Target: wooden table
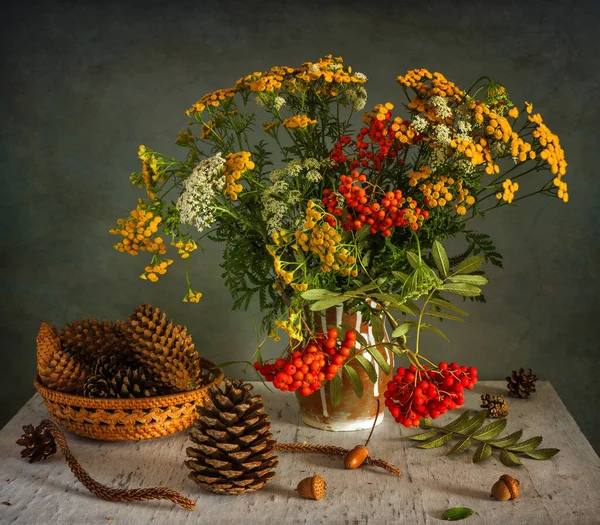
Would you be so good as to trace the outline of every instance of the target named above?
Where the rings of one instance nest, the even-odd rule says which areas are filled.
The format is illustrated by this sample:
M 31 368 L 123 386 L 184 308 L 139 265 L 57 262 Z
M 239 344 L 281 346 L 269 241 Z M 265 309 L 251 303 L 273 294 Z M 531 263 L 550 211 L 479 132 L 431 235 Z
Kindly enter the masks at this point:
M 20 458 L 20 448 L 15 444 L 25 424 L 37 424 L 48 415 L 41 399 L 37 393 L 0 432 L 0 503 L 0 523 L 5 524 L 171 524 L 333 524 L 419 524 L 442 523 L 440 517 L 446 508 L 464 505 L 477 511 L 464 524 L 545 524 L 600 524 L 600 461 L 549 382 L 538 382 L 538 392 L 528 400 L 511 400 L 507 432 L 523 428 L 525 437 L 544 435 L 543 446 L 560 448 L 561 452 L 549 461 L 524 460 L 520 468 L 506 468 L 497 458 L 497 452 L 484 464 L 476 465 L 471 462 L 472 452 L 446 458 L 451 443 L 434 450 L 415 449 L 414 442 L 400 438 L 417 432 L 394 423 L 389 416 L 377 428 L 369 448 L 372 455 L 396 464 L 403 472 L 401 479 L 369 465 L 353 471 L 344 470 L 341 459 L 315 454 L 281 453 L 277 476 L 260 491 L 242 496 L 221 496 L 204 491 L 187 478 L 188 470 L 183 466 L 187 437 L 185 432 L 164 438 L 137 442 L 99 442 L 67 434 L 67 439 L 74 454 L 95 479 L 110 486 L 131 488 L 161 486 L 169 487 L 197 500 L 197 510 L 189 512 L 168 502 L 112 503 L 96 499 L 73 477 L 60 452 L 45 462 L 32 464 Z M 335 445 L 350 448 L 365 441 L 368 432 L 333 433 L 310 428 L 300 422 L 295 399 L 290 395 L 269 393 L 258 383 L 255 390 L 264 394 L 264 404 L 271 417 L 274 436 L 279 442 L 304 442 Z M 328 482 L 328 492 L 321 501 L 302 500 L 294 490 L 301 478 L 319 473 Z M 501 502 L 490 499 L 490 487 L 505 472 L 521 481 L 521 496 L 517 500 Z M 466 397 L 465 408 L 478 409 L 480 393 L 502 394 L 505 389 L 505 382 L 480 382 Z M 438 423 L 449 422 L 459 411 L 440 417 Z

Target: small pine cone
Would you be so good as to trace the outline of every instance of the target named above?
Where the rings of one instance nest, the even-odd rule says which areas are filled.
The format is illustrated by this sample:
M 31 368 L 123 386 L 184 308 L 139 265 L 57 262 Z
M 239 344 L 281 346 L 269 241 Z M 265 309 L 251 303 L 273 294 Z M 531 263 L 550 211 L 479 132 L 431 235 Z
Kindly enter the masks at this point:
M 507 386 L 512 397 L 523 398 L 528 398 L 530 394 L 536 392 L 535 383 L 538 376 L 533 375 L 531 369 L 520 368 L 519 371 L 512 371 L 512 374 L 509 378 L 507 375 L 506 380 L 508 381 Z
M 83 396 L 91 398 L 111 398 L 110 391 L 108 382 L 103 375 L 91 375 L 87 377 L 83 387 Z
M 221 494 L 239 494 L 256 491 L 262 487 L 275 476 L 274 468 L 278 465 L 278 457 L 274 455 L 275 445 L 270 432 L 270 423 L 264 409 L 261 395 L 251 396 L 252 385 L 238 381 L 224 379 L 225 390 L 211 388 L 208 399 L 197 409 L 199 415 L 189 436 L 195 446 L 186 448 L 188 459 L 184 464 L 191 469 L 189 477 L 204 489 Z
M 34 428 L 32 424 L 23 426 L 24 434 L 15 442 L 19 445 L 25 447 L 21 452 L 21 457 L 25 458 L 29 458 L 29 463 L 44 460 L 55 453 L 57 449 L 54 439 L 48 429 L 41 429 L 42 424 Z
M 100 322 L 93 318 L 92 320 L 85 319 L 80 322 L 76 321 L 65 326 L 60 333 L 61 346 L 66 351 L 76 356 L 82 364 L 91 369 L 99 358 L 105 355 L 124 353 L 130 344 L 122 332 L 120 322 L 115 323 L 105 320 Z
M 200 387 L 202 381 L 200 359 L 186 328 L 180 325 L 175 325 L 166 319 L 166 315 L 157 308 L 145 304 L 138 307 L 135 312 L 129 319 L 124 328 L 130 338 L 135 359 L 147 368 L 157 382 L 161 383 L 164 387 L 176 392 L 188 391 Z
M 502 395 L 497 397 L 490 394 L 482 394 L 481 397 L 482 403 L 481 408 L 487 409 L 490 417 L 495 418 L 500 418 L 508 416 L 508 404 Z
M 77 394 L 81 392 L 86 374 L 85 369 L 75 356 L 61 349 L 60 341 L 54 328 L 47 323 L 42 323 L 36 338 L 37 356 L 37 368 L 40 378 L 41 383 L 48 388 L 65 393 Z

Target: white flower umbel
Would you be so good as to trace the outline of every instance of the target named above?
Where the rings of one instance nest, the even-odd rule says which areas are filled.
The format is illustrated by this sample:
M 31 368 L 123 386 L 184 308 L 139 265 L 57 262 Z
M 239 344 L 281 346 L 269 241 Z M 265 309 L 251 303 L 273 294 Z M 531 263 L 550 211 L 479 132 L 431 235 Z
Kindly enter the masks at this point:
M 445 98 L 438 95 L 430 97 L 429 102 L 434 108 L 437 116 L 442 119 L 445 119 L 452 116 L 452 110 L 449 108 L 447 100 Z
M 216 193 L 222 191 L 225 183 L 224 178 L 219 176 L 226 162 L 219 153 L 213 157 L 203 160 L 195 167 L 190 175 L 184 182 L 184 189 L 176 204 L 182 223 L 195 226 L 200 231 L 210 227 L 215 220 L 214 215 L 215 208 L 214 201 Z
M 361 86 L 357 86 L 359 87 L 350 88 L 346 90 L 344 94 L 346 99 L 353 105 L 353 109 L 357 111 L 364 109 L 367 101 L 367 93 L 366 89 Z
M 427 120 L 419 115 L 416 115 L 409 126 L 418 133 L 424 133 L 427 129 L 429 124 L 428 124 Z
M 279 111 L 286 103 L 285 99 L 283 97 L 277 96 L 274 101 L 274 106 L 277 111 Z
M 320 172 L 314 169 L 307 171 L 306 178 L 311 182 L 316 183 L 321 181 L 323 177 L 322 176 Z
M 360 80 L 367 81 L 367 76 L 364 74 L 360 72 L 356 72 L 352 75 L 356 78 Z
M 436 139 L 437 143 L 446 148 L 450 143 L 452 139 L 452 135 L 450 130 L 447 126 L 443 125 L 437 125 L 434 129 L 433 135 Z
M 312 64 L 309 69 L 311 71 L 316 72 L 320 72 L 321 70 L 317 64 Z
M 463 120 L 459 120 L 457 124 L 458 133 L 457 138 L 463 140 L 468 140 L 471 138 L 472 126 L 469 122 Z

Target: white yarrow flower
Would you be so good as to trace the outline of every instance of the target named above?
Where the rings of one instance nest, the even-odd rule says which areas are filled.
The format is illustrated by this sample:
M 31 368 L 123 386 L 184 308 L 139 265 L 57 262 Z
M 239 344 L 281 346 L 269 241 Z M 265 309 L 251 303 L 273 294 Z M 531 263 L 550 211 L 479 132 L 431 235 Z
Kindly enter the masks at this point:
M 320 182 L 322 180 L 322 176 L 320 172 L 314 169 L 308 171 L 306 175 L 307 180 L 314 183 Z
M 219 153 L 215 156 L 201 161 L 194 169 L 184 183 L 184 189 L 177 202 L 176 206 L 180 213 L 181 223 L 193 225 L 200 231 L 210 227 L 214 221 L 214 199 L 217 191 L 221 192 L 226 181 L 219 175 L 226 162 Z
M 442 119 L 445 119 L 452 116 L 452 111 L 449 107 L 446 99 L 438 95 L 434 95 L 429 100 L 429 104 L 433 105 L 435 109 L 436 115 Z
M 283 97 L 277 96 L 274 101 L 274 106 L 276 110 L 280 110 L 286 103 L 285 99 Z
M 450 130 L 447 126 L 443 125 L 437 125 L 434 129 L 434 136 L 436 140 L 441 146 L 445 147 L 449 146 L 452 139 L 452 136 Z
M 414 118 L 411 122 L 410 126 L 417 132 L 420 133 L 424 133 L 426 130 L 429 124 L 428 124 L 427 120 L 419 115 L 418 115 L 414 117 Z

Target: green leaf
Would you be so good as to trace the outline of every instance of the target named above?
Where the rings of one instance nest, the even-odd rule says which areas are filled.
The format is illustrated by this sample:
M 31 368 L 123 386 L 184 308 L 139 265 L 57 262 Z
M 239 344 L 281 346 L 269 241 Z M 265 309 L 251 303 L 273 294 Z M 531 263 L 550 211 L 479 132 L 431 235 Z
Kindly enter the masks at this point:
M 544 449 L 540 449 L 528 452 L 524 452 L 527 456 L 533 459 L 540 460 L 546 460 L 551 458 L 558 453 L 561 449 L 551 448 Z
M 366 349 L 369 353 L 375 360 L 381 368 L 385 374 L 389 374 L 390 370 L 390 365 L 381 353 L 378 348 L 374 347 L 367 347 Z
M 406 304 L 395 304 L 397 305 L 389 304 L 388 309 L 399 311 L 411 315 L 417 315 L 419 314 L 415 314 L 414 310 Z
M 356 355 L 355 358 L 356 360 L 364 370 L 368 376 L 372 383 L 376 383 L 378 379 L 377 371 L 375 369 L 372 363 L 363 356 L 361 355 Z
M 403 300 L 401 295 L 397 294 L 375 293 L 369 295 L 374 299 L 378 299 L 379 301 L 386 302 L 396 305 L 402 304 Z
M 500 460 L 505 466 L 512 467 L 521 465 L 519 458 L 513 453 L 503 448 L 500 453 Z
M 380 342 L 384 340 L 385 334 L 383 325 L 383 321 L 380 316 L 376 315 L 371 315 L 371 324 L 373 331 L 373 335 L 376 342 Z
M 449 339 L 440 329 L 435 326 L 428 323 L 421 323 L 421 327 L 424 328 L 428 329 L 432 331 L 447 341 L 449 341 Z
M 424 429 L 429 429 L 433 427 L 433 423 L 431 419 L 429 418 L 421 418 L 419 424 L 419 428 Z
M 401 336 L 405 334 L 409 331 L 411 327 L 411 323 L 404 323 L 396 327 L 392 333 L 392 338 L 396 338 Z
M 302 292 L 301 297 L 307 300 L 314 301 L 341 295 L 337 292 L 333 292 L 325 289 L 312 289 Z
M 481 290 L 477 287 L 473 285 L 462 283 L 447 283 L 442 285 L 439 289 L 440 291 L 454 294 L 469 297 L 473 297 L 481 295 Z
M 337 407 L 341 403 L 342 397 L 342 382 L 340 374 L 336 374 L 330 381 L 330 399 L 333 407 Z
M 392 275 L 401 282 L 403 283 L 407 280 L 409 276 L 406 273 L 397 271 L 392 271 Z
M 450 454 L 460 453 L 465 451 L 470 447 L 471 443 L 471 437 L 467 436 L 456 444 L 446 455 L 452 455 Z
M 418 255 L 411 251 L 407 251 L 406 254 L 407 259 L 410 265 L 413 269 L 417 269 L 420 265 L 421 261 Z
M 523 431 L 519 430 L 501 439 L 487 441 L 492 445 L 502 448 L 512 445 L 518 441 L 521 438 Z
M 452 434 L 450 433 L 439 437 L 428 440 L 417 445 L 418 448 L 426 449 L 430 449 L 437 448 L 443 445 L 452 439 Z
M 416 441 L 424 441 L 429 439 L 437 435 L 440 431 L 438 429 L 434 429 L 423 433 L 412 436 L 408 436 L 410 437 L 408 439 Z
M 458 275 L 456 276 L 452 276 L 448 278 L 450 281 L 458 283 L 465 283 L 479 286 L 484 285 L 489 283 L 488 279 L 480 275 Z
M 425 311 L 425 315 L 434 317 L 442 319 L 450 320 L 458 322 L 464 322 L 466 321 L 462 318 L 441 312 L 433 311 L 434 310 L 426 312 Z
M 310 311 L 319 311 L 324 310 L 331 307 L 338 306 L 350 298 L 346 296 L 340 294 L 336 296 L 327 297 L 329 298 L 319 300 L 314 303 L 310 306 Z
M 475 511 L 469 508 L 461 507 L 453 507 L 455 508 L 450 508 L 445 511 L 442 516 L 442 520 L 453 521 L 461 520 L 473 515 Z
M 467 410 L 460 415 L 460 416 L 450 423 L 441 428 L 445 430 L 454 431 L 462 431 L 461 428 L 463 428 L 469 420 L 471 416 L 470 410 Z
M 482 410 L 475 416 L 471 419 L 469 421 L 463 428 L 464 429 L 459 430 L 461 433 L 468 434 L 475 431 L 481 427 L 485 421 L 488 414 L 487 410 Z
M 429 303 L 437 306 L 441 308 L 445 308 L 455 312 L 460 315 L 467 316 L 469 315 L 468 312 L 457 307 L 451 303 L 442 299 L 436 298 L 430 298 Z
M 519 443 L 506 448 L 511 451 L 520 452 L 528 452 L 533 450 L 537 448 L 541 443 L 543 439 L 540 435 Z
M 492 448 L 489 444 L 485 442 L 481 442 L 475 453 L 473 457 L 473 463 L 480 463 L 486 460 L 491 456 L 492 452 Z
M 346 364 L 347 365 L 343 365 L 343 370 L 351 385 L 354 392 L 357 397 L 362 398 L 364 391 L 362 382 L 359 377 L 357 372 L 353 368 Z
M 476 256 L 470 256 L 461 262 L 456 268 L 453 275 L 462 274 L 469 274 L 475 271 L 483 264 L 484 260 L 482 257 Z
M 477 438 L 479 440 L 488 440 L 496 436 L 502 432 L 506 426 L 508 420 L 504 419 L 500 419 L 489 424 L 480 429 L 473 434 L 472 435 L 473 438 Z
M 449 267 L 449 262 L 447 254 L 443 246 L 439 241 L 435 240 L 432 247 L 431 252 L 433 256 L 435 264 L 439 271 L 442 276 L 445 277 L 448 275 Z

